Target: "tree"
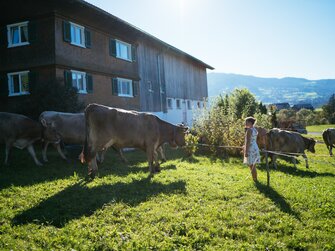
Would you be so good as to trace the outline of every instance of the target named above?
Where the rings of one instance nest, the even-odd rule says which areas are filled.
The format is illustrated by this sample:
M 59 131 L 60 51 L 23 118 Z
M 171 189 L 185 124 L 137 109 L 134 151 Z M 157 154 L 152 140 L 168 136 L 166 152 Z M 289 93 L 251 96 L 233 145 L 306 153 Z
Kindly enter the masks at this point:
M 235 115 L 235 118 L 240 119 L 245 118 L 243 117 L 253 116 L 256 112 L 258 105 L 254 96 L 249 90 L 245 89 L 235 89 L 232 93 L 231 95 L 230 104 L 231 109 Z
M 260 102 L 258 108 L 258 113 L 263 114 L 267 114 L 267 110 L 266 105 L 263 105 L 262 102 Z
M 329 99 L 328 103 L 322 107 L 324 116 L 331 124 L 335 123 L 335 94 L 332 94 L 330 98 Z

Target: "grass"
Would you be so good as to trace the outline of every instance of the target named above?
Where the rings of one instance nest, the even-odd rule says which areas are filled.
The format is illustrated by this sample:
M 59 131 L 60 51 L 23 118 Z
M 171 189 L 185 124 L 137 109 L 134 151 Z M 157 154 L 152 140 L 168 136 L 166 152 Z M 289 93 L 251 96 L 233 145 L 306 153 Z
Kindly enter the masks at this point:
M 326 125 L 319 125 L 307 126 L 306 128 L 308 132 L 323 132 L 325 129 L 330 128 L 335 128 L 335 124 L 330 124 Z
M 335 159 L 327 157 L 314 157 L 310 154 L 310 169 L 306 169 L 302 160 L 295 170 L 293 165 L 283 160 L 278 160 L 278 170 L 271 170 L 271 187 L 266 186 L 266 169 L 264 164 L 258 166 L 259 183 L 254 183 L 247 168 L 241 164 L 241 159 L 237 158 L 224 159 L 202 156 L 186 158 L 181 151 L 167 151 L 168 161 L 162 165 L 162 172 L 149 178 L 145 154 L 138 151 L 125 153 L 131 164 L 123 164 L 115 153 L 109 151 L 104 162 L 99 168 L 99 177 L 89 183 L 86 179 L 87 167 L 75 160 L 76 153 L 72 154 L 72 161 L 63 162 L 54 150 L 49 153 L 49 163 L 41 167 L 35 167 L 27 151 L 13 150 L 12 165 L 8 167 L 0 166 L 0 250 L 206 250 L 335 250 Z M 317 144 L 317 153 L 327 154 L 325 145 Z M 3 146 L 0 150 L 1 161 L 3 161 Z

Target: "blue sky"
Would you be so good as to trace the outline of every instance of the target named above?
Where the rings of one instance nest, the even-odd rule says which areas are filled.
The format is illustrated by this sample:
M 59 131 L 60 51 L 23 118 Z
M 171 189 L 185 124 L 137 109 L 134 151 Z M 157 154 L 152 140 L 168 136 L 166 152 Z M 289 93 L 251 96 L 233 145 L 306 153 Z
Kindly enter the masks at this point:
M 128 22 L 141 29 L 213 66 L 216 72 L 234 73 L 266 77 L 302 77 L 312 79 L 335 78 L 335 0 L 139 0 L 108 1 L 104 0 L 86 0 L 91 3 Z

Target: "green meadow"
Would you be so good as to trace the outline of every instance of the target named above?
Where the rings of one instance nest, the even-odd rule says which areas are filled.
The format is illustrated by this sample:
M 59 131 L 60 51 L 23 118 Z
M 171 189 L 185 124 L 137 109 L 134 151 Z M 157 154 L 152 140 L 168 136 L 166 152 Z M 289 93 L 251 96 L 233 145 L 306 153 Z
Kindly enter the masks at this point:
M 294 168 L 292 163 L 278 159 L 278 169 L 271 168 L 270 188 L 266 184 L 266 165 L 262 164 L 258 166 L 259 183 L 253 183 L 248 168 L 242 164 L 242 158 L 224 158 L 200 155 L 187 158 L 182 150 L 167 150 L 168 161 L 161 165 L 162 171 L 152 177 L 149 176 L 145 154 L 140 151 L 127 152 L 125 156 L 129 160 L 129 164 L 122 163 L 117 155 L 111 150 L 107 154 L 105 162 L 99 166 L 99 175 L 92 181 L 86 179 L 87 167 L 76 160 L 76 151 L 68 152 L 71 158 L 68 162 L 61 160 L 56 151 L 50 148 L 48 155 L 50 161 L 42 167 L 36 167 L 26 150 L 12 150 L 11 166 L 5 166 L 1 163 L 0 173 L 0 250 L 335 250 L 335 158 L 325 157 L 328 152 L 324 144 L 316 144 L 317 156 L 308 152 L 311 167 L 307 170 L 303 160 Z M 4 148 L 0 147 L 1 161 L 4 159 Z M 36 147 L 40 158 L 40 147 Z

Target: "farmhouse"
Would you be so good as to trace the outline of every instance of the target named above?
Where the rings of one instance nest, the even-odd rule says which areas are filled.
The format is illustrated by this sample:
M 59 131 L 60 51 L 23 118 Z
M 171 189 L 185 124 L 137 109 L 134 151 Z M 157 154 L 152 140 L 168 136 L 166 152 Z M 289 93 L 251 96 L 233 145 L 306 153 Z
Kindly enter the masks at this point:
M 25 98 L 29 98 L 31 85 L 41 85 L 47 81 L 57 81 L 77 88 L 79 99 L 87 104 L 94 102 L 115 107 L 151 112 L 172 123 L 192 124 L 192 109 L 204 107 L 204 100 L 208 95 L 206 70 L 213 67 L 141 30 L 130 24 L 82 0 L 13 0 L 0 2 L 0 45 L 0 70 L 1 98 L 11 107 Z

